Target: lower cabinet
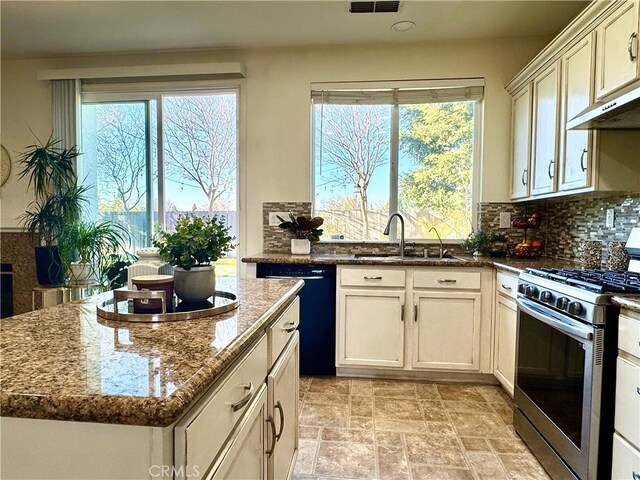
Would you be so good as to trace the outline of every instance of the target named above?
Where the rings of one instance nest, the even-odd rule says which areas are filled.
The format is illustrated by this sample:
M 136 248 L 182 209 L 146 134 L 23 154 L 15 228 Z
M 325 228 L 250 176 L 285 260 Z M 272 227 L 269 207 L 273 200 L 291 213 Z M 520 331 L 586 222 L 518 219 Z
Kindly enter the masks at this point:
M 517 304 L 513 299 L 500 294 L 498 294 L 496 299 L 495 322 L 495 345 L 494 374 L 508 392 L 513 396 L 514 392 L 515 372 L 515 359 L 517 316 Z
M 267 416 L 267 387 L 263 384 L 258 393 L 250 404 L 242 419 L 232 433 L 226 445 L 226 449 L 221 455 L 218 461 L 218 465 L 213 468 L 210 476 L 206 480 L 247 479 L 258 480 L 267 478 L 267 470 L 265 453 L 265 437 L 267 433 L 267 425 L 272 418 Z
M 340 267 L 337 297 L 337 365 L 339 374 L 353 374 L 355 369 L 369 376 L 378 372 L 392 376 L 392 371 L 438 372 L 439 377 L 444 373 L 493 373 L 492 346 L 492 291 L 495 277 L 493 269 L 444 267 L 415 267 L 402 270 L 397 267 L 380 267 L 346 266 Z
M 268 409 L 274 427 L 273 434 L 268 440 L 268 478 L 278 480 L 291 478 L 297 457 L 298 447 L 299 365 L 299 335 L 297 331 L 282 353 L 276 364 L 267 377 L 268 395 Z M 228 477 L 232 478 L 255 478 L 253 477 Z
M 369 290 L 341 289 L 339 296 L 339 314 L 338 353 L 340 365 L 374 366 L 383 367 L 402 367 L 404 363 L 404 311 L 405 291 L 381 290 L 373 288 Z
M 413 368 L 421 368 L 455 370 L 478 370 L 480 365 L 481 293 L 446 291 L 442 292 L 414 293 L 414 329 Z

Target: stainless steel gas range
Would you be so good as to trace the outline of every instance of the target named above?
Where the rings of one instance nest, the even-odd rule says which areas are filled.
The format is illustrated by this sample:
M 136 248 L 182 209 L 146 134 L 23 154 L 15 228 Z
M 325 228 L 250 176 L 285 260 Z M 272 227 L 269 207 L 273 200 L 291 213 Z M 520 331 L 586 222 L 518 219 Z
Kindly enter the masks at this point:
M 630 271 L 528 269 L 520 275 L 518 290 L 518 310 L 516 378 L 514 398 L 517 407 L 514 420 L 516 430 L 554 479 L 577 478 L 582 480 L 610 478 L 612 441 L 614 428 L 615 367 L 617 348 L 617 322 L 619 311 L 609 300 L 616 293 L 640 293 L 640 228 L 627 242 L 627 250 L 639 256 L 632 261 Z

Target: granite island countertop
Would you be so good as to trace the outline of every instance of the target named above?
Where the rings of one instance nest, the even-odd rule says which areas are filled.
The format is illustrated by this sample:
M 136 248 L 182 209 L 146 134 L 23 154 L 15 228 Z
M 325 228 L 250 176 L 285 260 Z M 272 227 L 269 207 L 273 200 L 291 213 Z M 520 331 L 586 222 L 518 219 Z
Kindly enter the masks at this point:
M 612 303 L 622 309 L 624 309 L 638 313 L 640 313 L 640 295 L 617 295 L 612 298 Z
M 145 323 L 112 322 L 97 318 L 96 305 L 113 295 L 108 292 L 90 298 L 3 319 L 0 323 L 0 407 L 2 416 L 152 426 L 167 426 L 179 418 L 200 395 L 257 339 L 268 323 L 284 309 L 302 287 L 304 282 L 295 280 L 233 279 L 217 287 L 237 293 L 239 301 L 238 309 L 216 316 L 193 320 L 151 324 Z
M 540 268 L 579 268 L 577 264 L 568 260 L 544 257 L 536 259 L 527 259 L 508 257 L 501 258 L 485 257 L 476 257 L 469 255 L 462 255 L 458 256 L 461 260 L 445 260 L 436 258 L 414 257 L 407 257 L 401 258 L 397 256 L 383 257 L 359 258 L 355 255 L 325 254 L 295 255 L 288 253 L 268 253 L 264 252 L 242 258 L 243 263 L 275 263 L 310 264 L 357 265 L 397 266 L 453 267 L 458 268 L 480 267 L 489 268 L 497 268 L 519 274 L 527 267 Z

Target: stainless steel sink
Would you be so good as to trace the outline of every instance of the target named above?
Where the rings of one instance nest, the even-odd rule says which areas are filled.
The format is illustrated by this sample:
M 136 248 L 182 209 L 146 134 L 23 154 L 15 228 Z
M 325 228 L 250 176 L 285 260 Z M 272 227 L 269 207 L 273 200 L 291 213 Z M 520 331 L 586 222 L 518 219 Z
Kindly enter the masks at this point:
M 426 262 L 433 261 L 460 262 L 466 261 L 466 259 L 459 257 L 454 256 L 441 258 L 437 257 L 427 257 L 409 256 L 401 257 L 397 255 L 373 254 L 358 254 L 354 255 L 354 259 L 359 260 L 386 261 L 396 261 L 400 260 L 415 261 L 422 261 Z
M 358 260 L 372 260 L 376 261 L 393 260 L 399 260 L 403 259 L 400 256 L 396 255 L 373 254 L 358 254 L 353 257 Z M 409 257 L 404 257 L 407 258 Z

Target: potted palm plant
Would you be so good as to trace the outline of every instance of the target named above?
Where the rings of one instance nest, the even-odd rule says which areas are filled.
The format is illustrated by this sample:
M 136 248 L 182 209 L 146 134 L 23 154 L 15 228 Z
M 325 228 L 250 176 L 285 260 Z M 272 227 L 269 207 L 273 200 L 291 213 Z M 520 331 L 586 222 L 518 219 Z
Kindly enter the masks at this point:
M 83 222 L 67 225 L 64 229 L 59 240 L 59 246 L 64 263 L 68 265 L 71 281 L 76 284 L 86 284 L 101 280 L 106 266 L 107 260 L 111 255 L 123 251 L 130 240 L 130 236 L 125 227 L 118 223 L 110 221 L 100 222 Z
M 182 300 L 188 302 L 198 302 L 206 300 L 215 293 L 215 270 L 212 264 L 233 248 L 235 238 L 229 235 L 229 229 L 217 216 L 202 218 L 191 215 L 180 215 L 178 219 L 174 232 L 159 231 L 152 244 L 159 249 L 160 257 L 175 267 L 174 272 L 174 292 Z
M 300 216 L 296 217 L 290 212 L 290 219 L 286 220 L 279 216 L 277 217 L 280 222 L 279 228 L 289 230 L 294 233 L 295 238 L 291 239 L 291 254 L 310 254 L 311 244 L 319 241 L 323 231 L 320 227 L 325 220 L 321 217 L 317 217 L 309 218 L 305 216 Z
M 41 245 L 35 248 L 35 257 L 38 283 L 42 285 L 61 285 L 64 281 L 64 269 L 58 246 L 59 237 L 66 225 L 79 221 L 86 198 L 87 187 L 78 185 L 73 163 L 79 154 L 77 148 L 64 149 L 59 146 L 60 142 L 51 136 L 44 144 L 37 139 L 37 143 L 28 147 L 21 155 L 20 162 L 23 168 L 19 174 L 19 178 L 28 178 L 30 187 L 34 189 L 35 199 L 20 218 L 28 233 L 39 240 Z

